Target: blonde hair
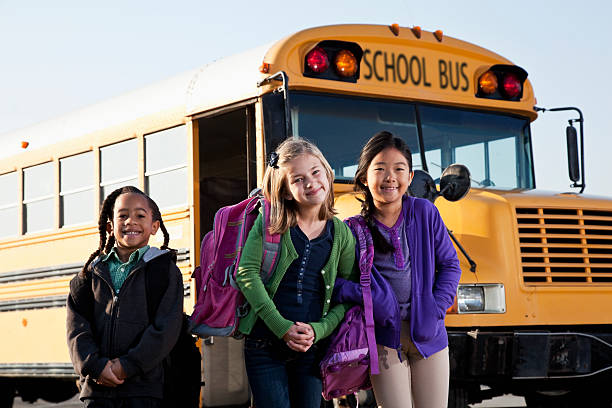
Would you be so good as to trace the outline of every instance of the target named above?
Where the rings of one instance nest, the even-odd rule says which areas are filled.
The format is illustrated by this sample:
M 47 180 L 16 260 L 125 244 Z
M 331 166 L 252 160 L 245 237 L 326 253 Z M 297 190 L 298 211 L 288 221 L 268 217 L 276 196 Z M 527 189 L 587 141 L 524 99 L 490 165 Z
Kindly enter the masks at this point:
M 271 203 L 269 230 L 271 234 L 281 234 L 297 224 L 297 205 L 295 201 L 286 199 L 290 192 L 288 186 L 285 167 L 287 163 L 301 155 L 308 154 L 318 158 L 324 168 L 329 184 L 327 191 L 327 197 L 320 207 L 319 220 L 330 220 L 336 213 L 334 206 L 333 183 L 334 177 L 332 168 L 321 152 L 313 143 L 298 137 L 291 137 L 280 143 L 275 152 L 278 156 L 278 161 L 267 166 L 263 181 L 263 192 L 265 199 Z

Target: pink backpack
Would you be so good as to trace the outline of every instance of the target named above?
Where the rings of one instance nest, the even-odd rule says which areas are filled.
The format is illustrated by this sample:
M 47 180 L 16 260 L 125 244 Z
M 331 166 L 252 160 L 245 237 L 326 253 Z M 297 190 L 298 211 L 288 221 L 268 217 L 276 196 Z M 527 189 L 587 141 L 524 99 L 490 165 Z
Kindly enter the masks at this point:
M 352 217 L 345 220 L 356 237 L 360 272 L 360 283 L 363 299 L 363 306 L 357 304 L 347 311 L 343 320 L 330 337 L 330 343 L 326 353 L 320 364 L 320 370 L 322 381 L 322 395 L 327 400 L 371 388 L 370 374 L 379 374 L 378 355 L 376 345 L 370 274 L 374 256 L 374 248 L 371 235 L 364 221 L 358 217 Z
M 239 319 L 248 313 L 249 305 L 236 284 L 235 277 L 244 244 L 259 212 L 259 207 L 263 208 L 263 251 L 261 273 L 262 279 L 265 284 L 273 274 L 280 248 L 280 234 L 271 235 L 268 231 L 270 204 L 261 195 L 252 195 L 238 204 L 221 208 L 214 216 L 213 230 L 207 233 L 201 243 L 201 251 L 200 266 L 195 269 L 193 276 L 196 282 L 196 303 L 190 319 L 192 333 L 200 337 L 217 336 L 229 336 L 240 337 L 238 330 Z

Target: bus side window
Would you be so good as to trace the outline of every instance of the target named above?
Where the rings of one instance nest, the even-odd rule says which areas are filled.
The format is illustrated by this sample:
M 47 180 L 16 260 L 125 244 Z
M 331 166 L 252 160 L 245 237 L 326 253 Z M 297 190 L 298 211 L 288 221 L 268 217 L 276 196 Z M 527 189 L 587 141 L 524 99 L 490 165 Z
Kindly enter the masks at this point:
M 42 164 L 23 169 L 24 179 L 24 194 L 23 198 L 24 208 L 24 224 L 26 233 L 50 230 L 54 227 L 54 164 L 52 161 Z
M 18 205 L 19 201 L 17 172 L 12 172 L 0 175 L 0 204 L 0 238 L 19 235 Z
M 182 125 L 143 136 L 145 140 L 145 185 L 146 191 L 154 200 L 162 210 L 169 208 L 188 205 L 187 152 L 187 129 L 186 125 Z

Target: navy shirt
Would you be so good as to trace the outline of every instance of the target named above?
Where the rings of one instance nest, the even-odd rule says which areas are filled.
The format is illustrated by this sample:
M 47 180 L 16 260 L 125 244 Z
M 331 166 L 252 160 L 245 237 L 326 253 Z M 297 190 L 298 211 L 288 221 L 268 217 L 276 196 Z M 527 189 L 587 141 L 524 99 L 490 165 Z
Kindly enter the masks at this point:
M 329 220 L 320 236 L 312 240 L 307 237 L 297 225 L 290 228 L 292 243 L 298 255 L 288 268 L 280 283 L 273 300 L 280 314 L 287 319 L 296 322 L 312 322 L 321 320 L 323 306 L 322 302 L 324 290 L 321 271 L 329 258 L 333 242 L 333 221 Z M 276 338 L 259 318 L 249 336 L 259 338 Z

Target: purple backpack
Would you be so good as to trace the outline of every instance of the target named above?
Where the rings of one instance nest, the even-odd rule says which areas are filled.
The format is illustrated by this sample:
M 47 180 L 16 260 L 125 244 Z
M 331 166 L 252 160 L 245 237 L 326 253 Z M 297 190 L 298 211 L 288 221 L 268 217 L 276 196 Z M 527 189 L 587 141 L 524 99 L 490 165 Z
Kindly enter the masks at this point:
M 357 305 L 348 310 L 343 320 L 330 337 L 330 344 L 326 353 L 320 364 L 320 369 L 323 387 L 322 396 L 328 400 L 341 396 L 354 393 L 362 389 L 371 389 L 370 374 L 379 374 L 373 314 L 372 295 L 370 285 L 370 272 L 372 267 L 374 255 L 374 248 L 371 236 L 363 219 L 353 217 L 346 220 L 357 239 L 359 254 L 360 281 L 363 297 L 363 306 Z
M 218 336 L 229 336 L 240 337 L 238 330 L 239 319 L 248 313 L 249 305 L 236 284 L 235 276 L 245 242 L 259 212 L 259 208 L 263 208 L 262 236 L 264 237 L 261 276 L 265 284 L 274 271 L 280 247 L 280 234 L 271 235 L 268 230 L 270 205 L 260 194 L 248 198 L 237 204 L 221 208 L 214 216 L 213 230 L 207 233 L 201 243 L 200 256 L 200 264 L 193 273 L 196 287 L 196 301 L 193 312 L 190 318 L 191 332 L 199 337 Z

